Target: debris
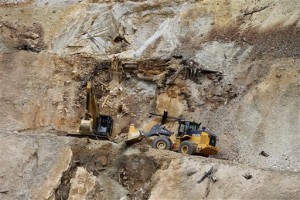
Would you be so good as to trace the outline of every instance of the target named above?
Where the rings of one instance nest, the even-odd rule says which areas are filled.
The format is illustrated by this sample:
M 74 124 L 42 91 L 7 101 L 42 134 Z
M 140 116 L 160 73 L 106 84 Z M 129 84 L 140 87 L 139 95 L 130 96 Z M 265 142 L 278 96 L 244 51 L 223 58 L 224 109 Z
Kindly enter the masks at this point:
M 182 59 L 184 57 L 181 55 L 173 55 L 172 57 L 176 59 Z
M 121 113 L 123 109 L 123 106 L 124 105 L 120 104 L 117 109 L 119 114 L 120 113 Z
M 213 167 L 211 167 L 209 171 L 204 173 L 204 174 L 200 180 L 196 182 L 198 183 L 198 184 L 202 182 L 203 180 L 211 175 L 213 170 Z
M 99 160 L 102 165 L 102 166 L 106 166 L 108 163 L 108 158 L 105 156 L 101 156 L 100 155 Z
M 247 173 L 248 174 L 245 174 L 242 176 L 246 178 L 244 179 L 251 179 L 253 176 L 252 175 Z
M 261 155 L 267 157 L 270 155 L 264 151 L 261 151 L 259 155 Z
M 213 182 L 216 182 L 218 180 L 217 177 L 213 176 L 210 177 Z
M 127 200 L 128 199 L 127 196 L 123 196 L 120 200 Z
M 187 171 L 187 176 L 191 176 L 195 174 L 197 172 L 195 171 L 189 171 L 188 173 Z
M 104 82 L 99 81 L 100 84 L 106 87 L 107 87 L 109 86 L 103 83 Z
M 253 15 L 253 14 L 264 10 L 268 8 L 269 6 L 270 8 L 270 5 L 266 5 L 266 6 L 255 8 L 254 9 L 250 11 L 246 11 L 244 14 L 244 17 L 248 15 Z
M 0 193 L 4 193 L 5 194 L 9 192 L 9 190 L 1 190 Z
M 42 49 L 37 47 L 33 47 L 27 44 L 21 44 L 21 45 L 14 47 L 19 50 L 22 50 L 34 52 L 40 53 L 38 52 L 42 51 Z
M 180 64 L 185 66 L 193 68 L 197 68 L 199 65 L 196 61 L 192 60 L 184 60 L 180 62 Z
M 93 169 L 99 174 L 101 174 L 101 170 L 102 171 L 106 170 L 106 168 L 102 168 L 98 169 Z
M 65 87 L 66 86 L 70 84 L 72 82 L 68 80 L 64 82 Z
M 89 138 L 86 138 L 87 144 L 90 144 L 91 142 Z
M 105 105 L 109 96 L 107 96 L 104 100 L 101 107 L 103 108 Z
M 33 39 L 34 40 L 40 37 L 40 35 L 36 33 L 31 32 L 27 32 L 21 35 L 24 36 L 26 38 Z
M 172 77 L 171 76 L 169 80 L 167 80 L 166 84 L 168 85 L 173 83 L 176 79 L 180 73 L 182 71 L 183 67 L 180 67 Z

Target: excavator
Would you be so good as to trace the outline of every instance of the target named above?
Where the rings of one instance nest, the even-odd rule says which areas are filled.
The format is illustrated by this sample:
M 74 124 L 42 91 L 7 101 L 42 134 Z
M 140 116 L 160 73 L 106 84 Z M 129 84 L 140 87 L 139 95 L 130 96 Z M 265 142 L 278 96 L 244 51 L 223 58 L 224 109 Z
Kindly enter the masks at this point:
M 204 127 L 200 128 L 201 124 L 202 123 L 198 123 L 173 117 L 168 117 L 168 112 L 164 111 L 163 115 L 152 113 L 149 114 L 162 117 L 161 123 L 154 125 L 148 133 L 145 133 L 136 129 L 133 124 L 130 126 L 128 134 L 127 144 L 132 144 L 137 142 L 145 138 L 155 138 L 152 144 L 152 147 L 157 149 L 164 150 L 170 150 L 177 151 L 180 153 L 191 155 L 198 154 L 207 157 L 211 155 L 217 154 L 219 150 L 216 147 L 216 143 L 218 139 L 216 135 Z M 176 134 L 174 134 L 164 126 L 165 123 L 168 118 L 177 120 L 179 124 L 178 129 Z
M 85 137 L 93 139 L 108 140 L 110 139 L 112 133 L 113 125 L 113 120 L 111 116 L 107 115 L 103 115 L 99 113 L 99 108 L 95 95 L 93 91 L 92 82 L 90 79 L 87 83 L 86 90 L 87 94 L 86 99 L 86 111 L 84 119 L 82 119 L 80 124 L 79 131 L 80 134 L 69 134 L 66 136 L 81 137 L 79 138 Z

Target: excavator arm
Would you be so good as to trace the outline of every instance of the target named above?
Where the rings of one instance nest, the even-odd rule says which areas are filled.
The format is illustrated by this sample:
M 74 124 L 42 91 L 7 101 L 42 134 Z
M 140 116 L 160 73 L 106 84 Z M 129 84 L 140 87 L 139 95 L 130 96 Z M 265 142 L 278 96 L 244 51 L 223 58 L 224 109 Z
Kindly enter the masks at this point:
M 97 103 L 94 92 L 93 91 L 92 82 L 90 79 L 87 83 L 86 90 L 87 93 L 86 104 L 85 118 L 81 120 L 79 131 L 82 134 L 93 134 L 93 132 L 97 127 L 97 118 L 99 113 L 99 109 Z
M 113 120 L 111 116 L 107 115 L 101 115 L 99 112 L 99 108 L 97 102 L 97 100 L 94 93 L 91 80 L 90 79 L 87 83 L 86 90 L 87 94 L 86 103 L 86 109 L 85 118 L 81 120 L 79 132 L 83 135 L 87 136 L 87 134 L 89 138 L 94 138 L 98 139 L 100 138 L 105 139 L 109 139 L 112 133 L 113 125 Z
M 98 107 L 95 95 L 93 91 L 92 84 L 91 80 L 90 79 L 87 83 L 86 91 L 87 93 L 86 107 L 86 111 L 89 116 L 91 116 L 92 122 L 92 128 L 95 129 L 97 125 L 97 118 L 99 111 L 99 107 Z

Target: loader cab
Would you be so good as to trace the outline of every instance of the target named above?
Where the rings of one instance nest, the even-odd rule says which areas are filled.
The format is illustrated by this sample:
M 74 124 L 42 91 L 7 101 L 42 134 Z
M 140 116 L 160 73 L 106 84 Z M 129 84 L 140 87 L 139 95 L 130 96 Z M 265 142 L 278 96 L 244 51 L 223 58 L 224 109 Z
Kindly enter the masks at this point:
M 96 135 L 102 136 L 105 137 L 109 137 L 111 135 L 112 131 L 113 123 L 113 118 L 112 120 L 111 116 L 103 115 L 99 115 L 97 119 Z
M 179 120 L 178 132 L 177 137 L 181 137 L 185 135 L 191 135 L 199 133 L 199 131 L 197 131 L 199 128 L 200 126 L 201 125 L 195 122 L 187 121 L 182 121 L 184 120 L 180 121 Z

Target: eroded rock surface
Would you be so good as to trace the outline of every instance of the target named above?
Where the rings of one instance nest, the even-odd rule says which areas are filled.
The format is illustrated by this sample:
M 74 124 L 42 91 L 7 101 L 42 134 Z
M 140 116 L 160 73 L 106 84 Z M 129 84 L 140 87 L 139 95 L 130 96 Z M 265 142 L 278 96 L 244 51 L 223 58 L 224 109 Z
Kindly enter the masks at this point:
M 63 138 L 57 140 L 57 136 L 30 136 L 14 133 L 5 133 L 1 132 L 1 155 L 0 159 L 1 165 L 1 191 L 8 191 L 0 194 L 2 199 L 49 199 L 53 197 L 56 189 L 61 184 L 62 173 L 68 170 L 72 157 L 72 152 L 67 140 Z

